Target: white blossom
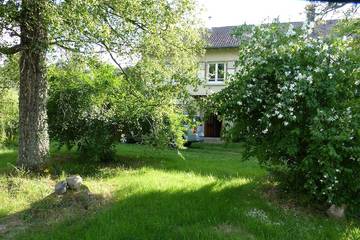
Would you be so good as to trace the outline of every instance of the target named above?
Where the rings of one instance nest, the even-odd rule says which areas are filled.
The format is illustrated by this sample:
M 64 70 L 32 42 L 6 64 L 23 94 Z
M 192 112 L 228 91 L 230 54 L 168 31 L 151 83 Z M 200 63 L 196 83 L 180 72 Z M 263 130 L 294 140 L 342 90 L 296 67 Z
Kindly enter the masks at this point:
M 287 37 L 295 35 L 297 33 L 294 31 L 294 27 L 291 23 L 289 26 L 288 32 L 287 30 L 286 36 L 289 36 Z
M 311 84 L 313 83 L 313 79 L 312 76 L 308 76 L 306 80 Z

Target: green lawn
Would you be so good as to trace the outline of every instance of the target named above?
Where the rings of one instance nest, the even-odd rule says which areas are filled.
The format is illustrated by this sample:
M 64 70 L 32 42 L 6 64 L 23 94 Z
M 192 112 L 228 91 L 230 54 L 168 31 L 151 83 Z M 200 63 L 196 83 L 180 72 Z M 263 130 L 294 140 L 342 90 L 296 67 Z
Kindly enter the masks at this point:
M 161 150 L 139 145 L 118 145 L 119 160 L 115 163 L 107 164 L 84 164 L 75 154 L 64 151 L 52 151 L 53 161 L 48 167 L 48 173 L 41 176 L 32 176 L 21 170 L 9 172 L 16 159 L 16 151 L 3 149 L 0 153 L 0 237 L 19 239 L 273 239 L 360 239 L 360 229 L 358 224 L 350 221 L 333 221 L 323 215 L 306 213 L 290 209 L 285 209 L 270 201 L 263 195 L 263 189 L 266 182 L 266 172 L 260 168 L 256 161 L 242 161 L 241 146 L 237 144 L 221 145 L 196 144 L 191 148 L 183 151 L 179 154 L 173 150 Z M 50 194 L 56 181 L 74 173 L 80 173 L 84 178 L 84 182 L 94 194 L 94 199 L 85 204 L 77 197 L 59 198 Z M 5 226 L 8 230 L 1 232 L 1 226 Z

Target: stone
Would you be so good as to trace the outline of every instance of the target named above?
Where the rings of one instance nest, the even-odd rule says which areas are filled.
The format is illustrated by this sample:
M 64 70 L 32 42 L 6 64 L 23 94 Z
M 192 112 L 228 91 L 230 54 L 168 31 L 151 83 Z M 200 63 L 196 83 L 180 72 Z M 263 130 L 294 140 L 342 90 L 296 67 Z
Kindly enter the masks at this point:
M 82 183 L 82 178 L 78 175 L 73 175 L 75 176 L 71 176 L 66 179 L 67 184 L 70 189 L 75 190 L 80 190 Z
M 7 225 L 4 225 L 0 224 L 0 233 L 5 233 L 7 229 L 6 226 Z
M 55 193 L 59 195 L 64 194 L 67 190 L 67 183 L 66 181 L 62 181 L 58 183 L 55 186 Z
M 340 219 L 344 218 L 345 216 L 346 205 L 344 205 L 344 204 L 339 207 L 333 204 L 332 204 L 328 210 L 327 209 L 327 214 L 328 216 L 333 218 Z

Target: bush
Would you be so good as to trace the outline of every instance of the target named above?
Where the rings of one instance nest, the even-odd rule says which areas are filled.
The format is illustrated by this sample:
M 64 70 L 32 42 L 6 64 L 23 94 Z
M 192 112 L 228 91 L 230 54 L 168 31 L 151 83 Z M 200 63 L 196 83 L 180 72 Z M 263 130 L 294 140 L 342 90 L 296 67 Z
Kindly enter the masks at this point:
M 70 147 L 77 146 L 84 158 L 103 161 L 114 159 L 114 144 L 123 141 L 133 141 L 158 145 L 167 145 L 174 143 L 178 146 L 182 146 L 183 127 L 181 123 L 182 115 L 177 106 L 167 99 L 158 98 L 155 90 L 153 96 L 141 85 L 130 84 L 133 70 L 128 69 L 126 80 L 124 73 L 119 73 L 116 68 L 111 65 L 102 63 L 96 59 L 86 60 L 75 58 L 69 62 L 52 67 L 49 72 L 50 88 L 48 105 L 49 131 L 51 139 Z M 142 93 L 139 89 L 144 89 Z
M 11 89 L 5 90 L 0 94 L 0 145 L 12 145 L 16 144 L 17 140 L 18 126 L 18 117 L 19 113 L 18 108 L 18 91 Z
M 18 105 L 18 88 L 19 76 L 18 59 L 18 55 L 16 55 L 5 58 L 3 62 L 0 66 L 0 145 L 17 145 L 18 125 L 19 112 Z
M 255 27 L 246 26 L 238 29 L 236 34 L 242 39 L 239 52 L 238 69 L 232 82 L 221 92 L 213 96 L 212 103 L 215 110 L 224 115 L 227 125 L 225 134 L 229 139 L 240 136 L 244 137 L 249 156 L 257 156 L 260 162 L 270 170 L 283 187 L 306 193 L 317 201 L 337 204 L 360 205 L 360 71 L 357 58 L 360 54 L 350 47 L 355 41 L 351 38 L 324 39 L 320 37 L 314 37 L 311 24 L 304 25 L 302 29 L 295 29 L 291 26 L 274 23 Z

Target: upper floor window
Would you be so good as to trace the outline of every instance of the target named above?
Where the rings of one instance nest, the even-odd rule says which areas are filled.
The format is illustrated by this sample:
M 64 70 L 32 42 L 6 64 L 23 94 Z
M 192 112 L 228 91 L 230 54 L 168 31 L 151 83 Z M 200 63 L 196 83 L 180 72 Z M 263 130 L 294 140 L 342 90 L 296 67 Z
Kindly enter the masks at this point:
M 208 63 L 208 81 L 211 82 L 224 82 L 225 77 L 226 73 L 226 69 L 225 63 Z

